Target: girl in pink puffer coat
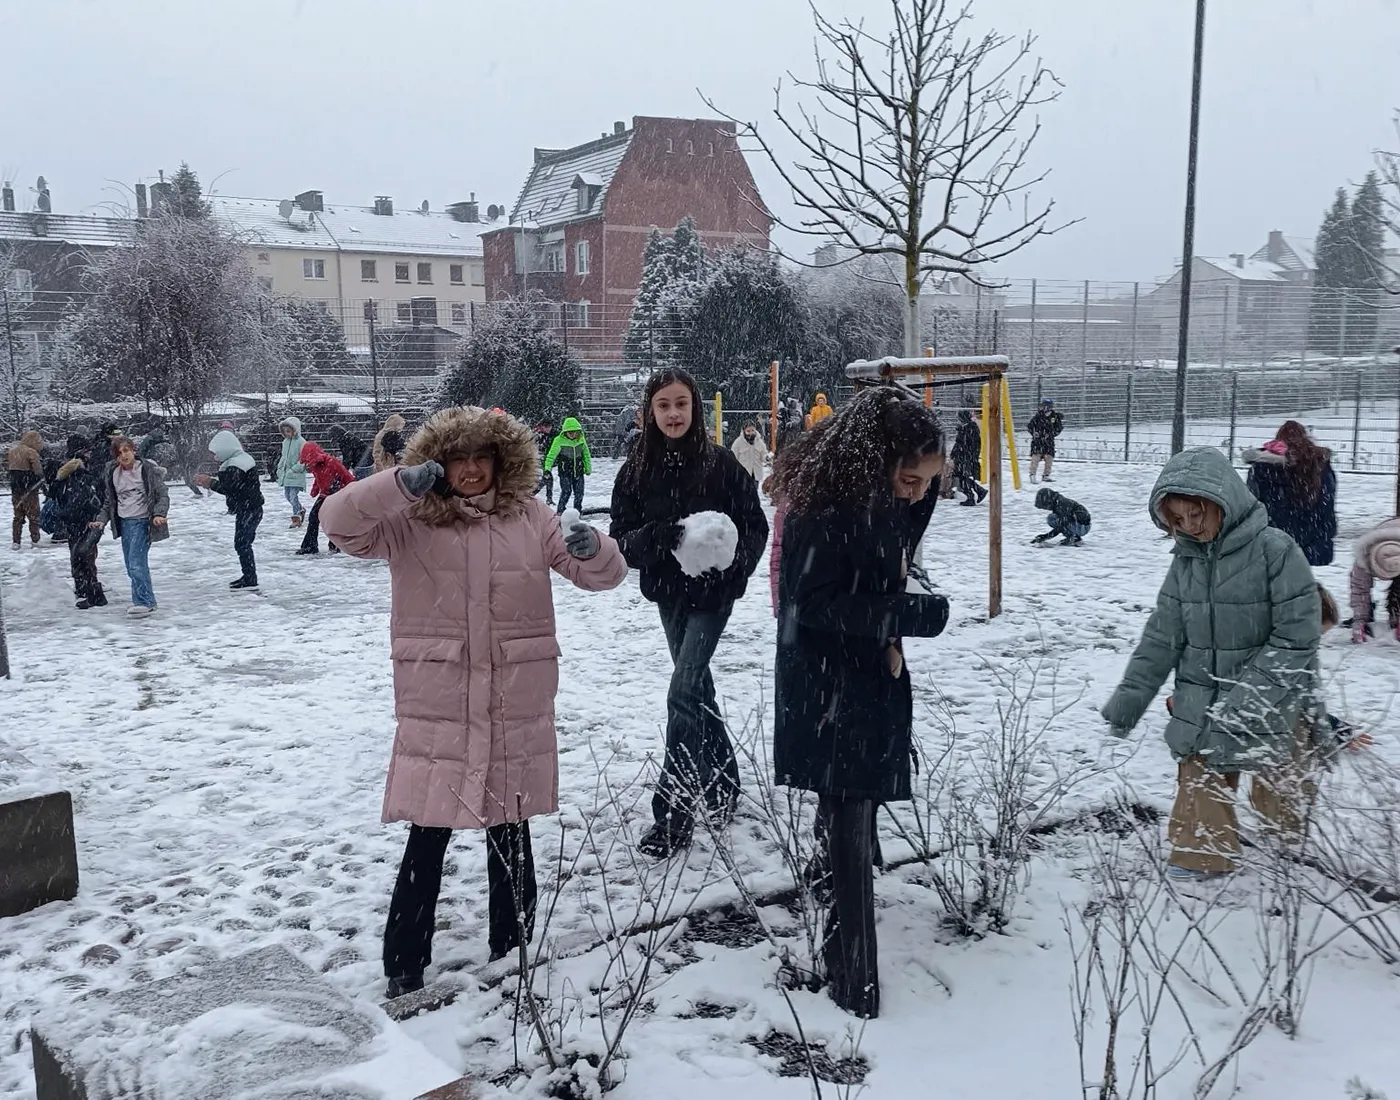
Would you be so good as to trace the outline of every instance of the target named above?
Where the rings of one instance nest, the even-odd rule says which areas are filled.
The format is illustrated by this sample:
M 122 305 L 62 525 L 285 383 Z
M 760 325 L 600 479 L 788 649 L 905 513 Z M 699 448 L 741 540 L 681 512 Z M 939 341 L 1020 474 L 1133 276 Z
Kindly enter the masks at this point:
M 402 465 L 353 483 L 325 500 L 321 519 L 328 536 L 350 555 L 388 560 L 392 586 L 390 632 L 398 728 L 388 775 L 382 820 L 412 823 L 385 930 L 384 960 L 390 998 L 423 987 L 443 863 L 452 829 L 486 829 L 490 954 L 498 959 L 532 937 L 536 890 L 527 819 L 558 810 L 557 746 L 554 712 L 560 654 L 552 598 L 551 569 L 586 591 L 612 590 L 623 582 L 628 569 L 615 542 L 580 520 L 565 533 L 552 509 L 534 498 L 540 464 L 530 428 L 503 413 L 454 407 L 431 416 L 405 449 Z
M 1394 582 L 1400 577 L 1400 516 L 1385 521 L 1359 537 L 1354 546 L 1354 563 L 1350 576 L 1350 602 L 1352 613 L 1352 639 L 1354 643 L 1364 643 L 1372 635 L 1371 624 L 1374 618 L 1374 604 L 1371 597 L 1374 580 L 1379 579 Z M 1400 639 L 1400 585 L 1391 583 L 1386 602 L 1390 627 Z

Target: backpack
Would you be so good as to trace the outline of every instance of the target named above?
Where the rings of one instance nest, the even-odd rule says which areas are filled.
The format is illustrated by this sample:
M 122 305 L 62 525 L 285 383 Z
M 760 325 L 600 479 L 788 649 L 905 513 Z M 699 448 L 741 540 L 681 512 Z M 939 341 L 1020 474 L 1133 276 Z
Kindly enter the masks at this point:
M 40 509 L 39 524 L 41 531 L 52 536 L 58 534 L 63 519 L 61 506 L 55 497 L 50 496 L 44 502 Z

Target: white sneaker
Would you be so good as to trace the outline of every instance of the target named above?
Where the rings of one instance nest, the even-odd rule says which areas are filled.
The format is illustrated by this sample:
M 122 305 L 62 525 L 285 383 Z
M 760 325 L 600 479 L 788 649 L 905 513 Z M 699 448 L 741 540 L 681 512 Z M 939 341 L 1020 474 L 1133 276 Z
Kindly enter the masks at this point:
M 156 608 L 139 605 L 133 605 L 128 608 L 127 612 L 128 616 L 138 618 L 151 616 L 154 612 Z

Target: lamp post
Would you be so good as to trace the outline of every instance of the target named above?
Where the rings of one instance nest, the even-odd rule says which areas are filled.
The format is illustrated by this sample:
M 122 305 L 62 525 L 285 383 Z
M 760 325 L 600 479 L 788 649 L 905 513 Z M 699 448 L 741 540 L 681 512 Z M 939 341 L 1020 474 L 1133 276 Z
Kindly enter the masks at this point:
M 1197 162 L 1206 0 L 1196 0 L 1196 13 L 1190 124 L 1188 144 L 1188 159 L 1180 295 L 1178 352 L 1172 431 L 1172 454 L 1179 453 L 1185 446 L 1185 411 L 1189 349 L 1190 303 L 1194 249 Z

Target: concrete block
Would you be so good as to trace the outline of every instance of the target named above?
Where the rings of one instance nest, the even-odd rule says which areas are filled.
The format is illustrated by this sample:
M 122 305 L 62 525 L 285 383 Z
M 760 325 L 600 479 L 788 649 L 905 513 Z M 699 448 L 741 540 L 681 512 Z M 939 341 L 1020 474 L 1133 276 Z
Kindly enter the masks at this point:
M 78 892 L 79 880 L 71 795 L 60 791 L 0 802 L 0 918 L 17 915 L 54 901 L 72 900 Z M 0 787 L 0 798 L 5 798 L 6 790 Z
M 192 968 L 186 973 L 105 996 L 82 997 L 41 1011 L 31 1029 L 37 1100 L 131 1100 L 171 1096 L 210 1099 L 257 1096 L 262 1100 L 303 1100 L 312 1096 L 348 1100 L 410 1100 L 456 1079 L 458 1074 L 412 1040 L 375 1005 L 351 999 L 279 945 Z

